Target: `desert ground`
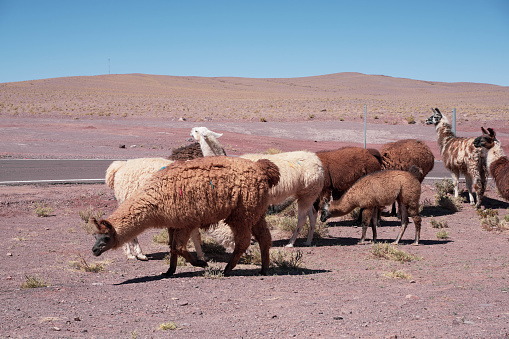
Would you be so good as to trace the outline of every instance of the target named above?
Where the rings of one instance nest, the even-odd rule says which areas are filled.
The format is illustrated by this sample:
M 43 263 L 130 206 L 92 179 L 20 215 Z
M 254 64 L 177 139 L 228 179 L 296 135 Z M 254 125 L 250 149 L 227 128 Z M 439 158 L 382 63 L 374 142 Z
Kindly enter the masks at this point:
M 506 229 L 509 204 L 499 196 L 491 179 L 483 206 L 498 213 L 498 223 L 490 223 L 465 201 L 456 212 L 436 204 L 438 179 L 423 181 L 421 199 L 423 223 L 420 246 L 411 246 L 415 231 L 411 222 L 400 245 L 392 247 L 407 255 L 397 260 L 380 257 L 375 244 L 357 245 L 361 230 L 350 215 L 322 223 L 311 247 L 304 247 L 305 233 L 301 234 L 294 249 L 284 247 L 292 233 L 280 224 L 297 222 L 291 209 L 276 216 L 267 216 L 273 238 L 272 265 L 267 276 L 258 276 L 260 266 L 247 258 L 227 278 L 219 274 L 230 255 L 208 246 L 209 270 L 183 264 L 170 279 L 160 275 L 167 270 L 168 246 L 152 240 L 161 230 L 147 230 L 139 239 L 149 261 L 128 260 L 120 250 L 107 252 L 96 258 L 90 252 L 95 239 L 85 231 L 79 214 L 89 210 L 109 215 L 117 206 L 113 193 L 106 185 L 29 185 L 0 187 L 1 264 L 0 277 L 0 338 L 160 338 L 164 337 L 245 338 L 323 337 L 352 338 L 498 338 L 509 337 L 509 233 Z M 367 147 L 380 148 L 384 143 L 405 138 L 418 138 L 428 145 L 440 161 L 434 127 L 423 124 L 433 107 L 438 107 L 451 119 L 451 110 L 456 107 L 458 136 L 479 136 L 481 126 L 494 127 L 503 145 L 509 145 L 509 88 L 484 84 L 449 84 L 346 73 L 319 77 L 287 79 L 195 78 L 142 75 L 121 75 L 51 79 L 28 82 L 0 84 L 0 159 L 44 158 L 115 159 L 168 156 L 172 149 L 189 143 L 190 128 L 203 125 L 224 134 L 219 140 L 230 157 L 275 148 L 283 151 L 335 149 L 346 145 L 363 146 L 363 105 L 369 105 Z M 399 231 L 398 218 L 384 216 L 378 231 L 379 245 L 390 244 Z M 294 265 L 282 265 L 301 256 Z

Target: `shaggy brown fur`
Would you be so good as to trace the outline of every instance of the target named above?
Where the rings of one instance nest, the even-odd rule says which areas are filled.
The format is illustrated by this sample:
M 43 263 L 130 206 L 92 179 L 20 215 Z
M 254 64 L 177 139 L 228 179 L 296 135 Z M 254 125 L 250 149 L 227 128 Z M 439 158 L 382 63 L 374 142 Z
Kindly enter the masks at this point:
M 337 150 L 329 151 L 322 151 L 316 153 L 322 163 L 324 171 L 324 185 L 321 193 L 315 205 L 315 209 L 319 210 L 318 205 L 324 196 L 329 199 L 332 194 L 334 200 L 339 199 L 343 193 L 349 189 L 358 179 L 367 174 L 382 170 L 380 163 L 377 159 L 370 151 L 360 147 L 345 147 Z
M 382 169 L 387 170 L 391 169 L 396 170 L 408 171 L 411 166 L 417 166 L 422 170 L 423 174 L 421 181 L 421 183 L 424 178 L 434 167 L 434 156 L 430 148 L 422 142 L 416 139 L 405 139 L 394 142 L 388 143 L 382 146 L 380 150 L 382 166 Z M 395 204 L 392 205 L 391 215 L 396 215 L 396 211 Z
M 455 136 L 447 119 L 436 107 L 432 115 L 426 120 L 426 124 L 434 124 L 438 135 L 438 142 L 444 166 L 451 172 L 455 191 L 455 197 L 459 197 L 459 177 L 462 172 L 465 176 L 466 184 L 469 194 L 470 203 L 478 208 L 480 208 L 486 187 L 487 179 L 485 155 L 485 151 L 473 145 L 475 138 L 463 138 Z M 473 188 L 475 189 L 477 201 L 473 198 Z
M 502 198 L 509 201 L 509 159 L 504 153 L 500 141 L 496 139 L 496 134 L 494 130 L 489 127 L 487 132 L 483 127 L 482 129 L 483 135 L 475 139 L 474 144 L 477 147 L 483 147 L 487 149 L 487 166 L 491 175 L 494 179 L 498 190 Z
M 430 148 L 421 141 L 414 139 L 405 139 L 385 144 L 381 147 L 380 151 L 382 162 L 382 169 L 387 170 L 391 169 L 395 170 L 408 171 L 412 165 L 419 167 L 422 171 L 425 177 L 434 167 L 434 156 Z
M 377 237 L 376 230 L 376 220 L 377 214 L 380 208 L 391 204 L 396 201 L 400 204 L 402 225 L 400 233 L 394 243 L 397 244 L 405 232 L 408 222 L 408 215 L 412 217 L 415 225 L 416 231 L 414 244 L 417 245 L 420 238 L 421 218 L 419 215 L 419 203 L 421 191 L 421 184 L 419 180 L 422 175 L 422 171 L 413 166 L 410 172 L 406 171 L 392 170 L 383 171 L 370 174 L 360 179 L 338 200 L 333 201 L 329 204 L 326 200 L 322 207 L 321 214 L 321 220 L 325 221 L 330 217 L 337 217 L 345 215 L 349 213 L 357 207 L 364 209 L 362 215 L 362 234 L 359 244 L 365 243 L 366 232 L 371 220 L 374 243 Z
M 167 158 L 170 160 L 189 160 L 197 158 L 200 158 L 204 156 L 199 143 L 197 142 L 196 142 L 191 144 L 177 148 L 172 150 L 172 154 Z
M 99 255 L 109 249 L 115 249 L 138 235 L 148 228 L 156 228 L 167 227 L 173 230 L 173 239 L 171 246 L 170 268 L 166 274 L 170 275 L 175 272 L 177 261 L 177 254 L 181 255 L 192 264 L 196 266 L 206 266 L 206 262 L 198 261 L 187 252 L 186 245 L 192 231 L 198 227 L 207 227 L 224 219 L 233 231 L 235 242 L 235 249 L 223 273 L 229 274 L 249 245 L 252 233 L 259 243 L 262 256 L 262 274 L 266 274 L 269 266 L 269 250 L 271 246 L 271 236 L 266 224 L 264 215 L 268 205 L 268 190 L 279 182 L 279 168 L 268 160 L 262 159 L 256 162 L 242 159 L 221 156 L 203 158 L 182 162 L 178 161 L 154 174 L 152 178 L 140 189 L 135 192 L 116 209 L 107 220 L 95 221 L 97 229 L 96 236 L 97 240 L 93 248 L 94 255 Z

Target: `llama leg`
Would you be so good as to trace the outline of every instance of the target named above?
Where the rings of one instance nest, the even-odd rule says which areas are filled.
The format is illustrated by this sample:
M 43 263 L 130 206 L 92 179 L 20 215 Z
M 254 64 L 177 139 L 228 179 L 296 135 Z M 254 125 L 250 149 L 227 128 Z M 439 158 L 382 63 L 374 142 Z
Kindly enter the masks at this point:
M 361 238 L 358 244 L 365 244 L 366 232 L 372 218 L 373 211 L 374 210 L 369 208 L 365 208 L 362 213 L 362 233 Z
M 123 250 L 128 259 L 136 259 L 136 256 L 132 253 L 135 252 L 131 249 L 132 245 L 132 243 L 131 241 L 126 243 L 123 246 Z
M 272 242 L 271 235 L 266 223 L 265 216 L 262 216 L 258 223 L 251 229 L 255 238 L 259 245 L 261 254 L 262 268 L 260 272 L 261 275 L 266 275 L 270 264 L 270 247 L 272 246 Z
M 165 274 L 164 272 L 162 276 L 170 276 L 174 274 L 176 270 L 178 257 L 178 254 L 176 250 L 176 244 L 174 240 L 174 230 L 169 228 L 168 229 L 169 240 L 170 250 L 170 266 Z
M 419 245 L 421 226 L 421 218 L 418 214 L 414 216 L 412 216 L 412 217 L 415 227 L 415 239 L 413 245 Z
M 459 172 L 457 171 L 452 171 L 451 174 L 453 182 L 454 190 L 454 195 L 456 198 L 459 197 Z
M 201 236 L 199 228 L 195 228 L 191 233 L 191 239 L 195 248 L 196 253 L 199 260 L 207 261 L 205 260 L 207 260 L 202 249 L 201 244 L 202 243 Z
M 378 219 L 379 213 L 379 208 L 377 207 L 376 206 L 373 210 L 373 211 L 371 219 L 371 223 L 373 238 L 373 242 L 374 244 L 377 240 L 377 231 L 376 226 L 377 228 L 379 217 Z
M 486 188 L 487 182 L 487 175 L 485 167 L 481 165 L 479 176 L 476 180 L 474 184 L 474 189 L 475 187 L 477 199 L 476 208 L 481 208 L 482 200 L 483 199 Z
M 289 242 L 286 246 L 287 247 L 293 247 L 296 240 L 302 228 L 306 221 L 307 215 L 307 209 L 305 210 L 301 207 L 303 202 L 299 201 L 298 204 L 298 220 L 296 229 Z M 305 244 L 305 246 L 309 246 L 311 245 L 311 241 L 308 232 L 308 239 Z M 313 232 L 312 231 L 311 228 L 309 232 Z M 312 237 L 312 233 L 311 234 L 311 239 Z
M 173 241 L 176 245 L 176 249 L 177 253 L 186 259 L 186 260 L 194 266 L 201 267 L 206 267 L 207 263 L 202 260 L 198 260 L 195 256 L 188 252 L 187 247 L 188 242 L 192 232 L 198 229 L 190 229 L 184 228 L 186 229 L 178 229 L 173 232 Z
M 401 210 L 400 208 L 401 218 L 401 229 L 399 234 L 393 244 L 398 244 L 402 237 L 407 227 L 408 223 L 408 211 L 407 207 L 403 204 L 401 204 Z
M 310 247 L 313 238 L 315 227 L 316 229 L 316 223 L 318 215 L 318 211 L 314 209 L 313 205 L 311 205 L 308 210 L 307 212 L 308 220 L 309 218 L 310 227 L 306 244 L 307 244 L 308 242 Z
M 469 174 L 465 174 L 466 186 L 468 191 L 470 203 L 471 205 L 475 205 L 476 204 L 475 201 L 473 194 L 473 190 L 472 186 L 473 182 L 472 176 Z
M 224 270 L 224 275 L 226 276 L 230 274 L 233 269 L 237 264 L 241 257 L 247 250 L 250 244 L 251 236 L 251 232 L 249 232 L 249 228 L 246 228 L 245 225 L 237 225 L 231 221 L 229 221 L 232 231 L 234 235 L 235 247 L 229 261 L 226 266 Z M 243 219 L 240 223 L 244 223 Z
M 149 259 L 144 255 L 140 246 L 137 238 L 134 238 L 132 241 L 132 246 L 134 253 L 135 257 L 139 260 L 146 261 Z

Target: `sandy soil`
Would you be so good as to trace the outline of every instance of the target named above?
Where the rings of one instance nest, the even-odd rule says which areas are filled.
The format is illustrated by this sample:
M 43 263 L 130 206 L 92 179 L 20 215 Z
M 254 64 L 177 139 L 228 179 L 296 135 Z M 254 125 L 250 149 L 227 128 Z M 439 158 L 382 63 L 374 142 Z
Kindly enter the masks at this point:
M 374 257 L 372 245 L 356 245 L 361 231 L 349 217 L 332 220 L 311 247 L 303 247 L 304 236 L 298 239 L 296 249 L 283 248 L 290 234 L 273 225 L 273 253 L 303 253 L 301 267 L 290 269 L 271 267 L 268 276 L 257 276 L 259 266 L 243 264 L 236 267 L 231 277 L 205 277 L 203 269 L 180 265 L 174 277 L 165 279 L 159 274 L 168 268 L 164 259 L 168 247 L 151 241 L 158 229 L 140 235 L 140 242 L 150 260 L 146 262 L 127 260 L 121 251 L 110 251 L 97 258 L 92 256 L 93 237 L 83 230 L 79 212 L 89 208 L 109 214 L 117 207 L 112 192 L 104 185 L 0 186 L 0 264 L 0 338 L 160 338 L 164 337 L 243 338 L 326 337 L 351 338 L 509 338 L 509 233 L 489 232 L 481 228 L 481 219 L 468 203 L 463 203 L 461 211 L 455 213 L 434 205 L 435 183 L 427 180 L 422 184 L 423 227 L 420 246 L 410 245 L 415 231 L 411 223 L 398 249 L 418 257 L 408 263 Z M 55 114 L 35 118 L 22 114 L 15 116 L 8 113 L 0 121 L 1 156 L 7 158 L 127 158 L 168 155 L 172 148 L 186 144 L 190 128 L 200 123 L 225 134 L 220 140 L 228 154 L 262 151 L 272 147 L 287 151 L 298 149 L 316 150 L 333 148 L 348 144 L 363 144 L 358 128 L 363 124 L 356 120 L 299 122 L 208 121 L 203 119 L 182 122 L 158 118 L 72 117 Z M 378 147 L 385 142 L 411 136 L 423 139 L 438 156 L 434 129 L 419 122 L 414 125 L 373 122 L 367 144 Z M 501 139 L 507 137 L 507 117 L 495 116 L 486 121 L 462 121 L 460 135 L 475 135 L 483 122 L 499 127 Z M 485 205 L 498 211 L 501 218 L 508 213 L 509 204 L 503 202 L 490 181 Z M 378 234 L 382 242 L 392 241 L 398 233 L 398 221 L 385 216 Z M 223 268 L 229 256 L 208 252 L 212 268 Z M 447 239 L 438 239 L 439 229 L 432 227 L 432 219 L 447 223 Z M 103 270 L 97 273 L 80 270 L 75 264 L 103 265 Z M 46 283 L 48 287 L 22 288 L 28 277 Z M 46 206 L 52 209 L 48 217 L 37 217 L 36 208 Z M 174 324 L 177 329 L 161 329 L 164 324 Z

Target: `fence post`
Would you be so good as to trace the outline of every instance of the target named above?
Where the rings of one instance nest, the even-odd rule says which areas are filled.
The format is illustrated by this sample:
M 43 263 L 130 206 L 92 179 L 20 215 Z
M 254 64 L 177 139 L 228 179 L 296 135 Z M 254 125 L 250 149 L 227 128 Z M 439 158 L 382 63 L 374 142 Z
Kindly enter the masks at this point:
M 367 127 L 367 105 L 365 105 L 365 112 L 364 129 L 364 148 L 366 149 L 367 145 L 366 147 L 367 131 L 366 133 Z
M 455 136 L 456 134 L 456 108 L 453 108 L 453 113 L 452 126 L 452 130 Z

